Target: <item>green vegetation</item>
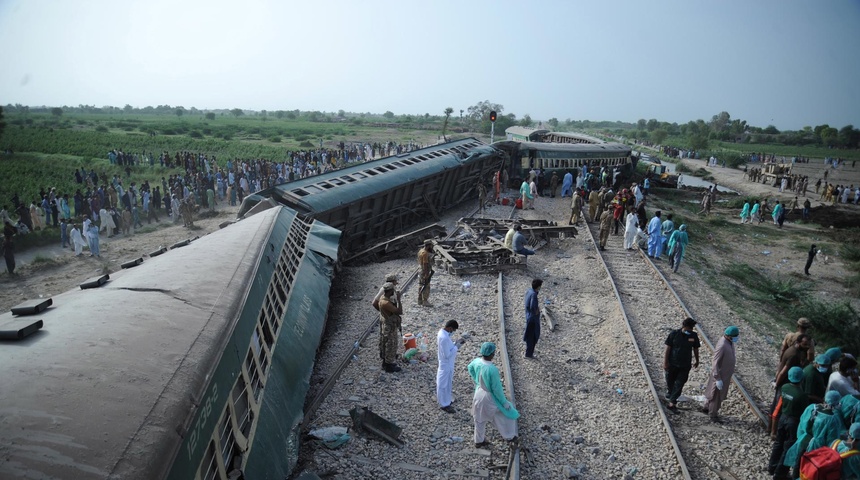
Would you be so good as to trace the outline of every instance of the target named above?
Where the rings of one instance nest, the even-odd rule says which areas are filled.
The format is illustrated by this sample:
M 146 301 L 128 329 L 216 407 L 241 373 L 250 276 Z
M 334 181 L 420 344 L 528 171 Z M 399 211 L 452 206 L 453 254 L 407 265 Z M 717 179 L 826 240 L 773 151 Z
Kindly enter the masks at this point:
M 826 302 L 819 300 L 812 295 L 812 286 L 807 282 L 799 282 L 795 279 L 780 276 L 774 277 L 765 275 L 746 264 L 731 263 L 719 273 L 733 281 L 742 288 L 736 288 L 733 296 L 742 298 L 768 313 L 774 318 L 785 319 L 781 323 L 787 328 L 791 329 L 794 318 L 807 317 L 815 326 L 816 339 L 826 345 L 840 345 L 850 351 L 860 351 L 860 318 L 849 302 Z

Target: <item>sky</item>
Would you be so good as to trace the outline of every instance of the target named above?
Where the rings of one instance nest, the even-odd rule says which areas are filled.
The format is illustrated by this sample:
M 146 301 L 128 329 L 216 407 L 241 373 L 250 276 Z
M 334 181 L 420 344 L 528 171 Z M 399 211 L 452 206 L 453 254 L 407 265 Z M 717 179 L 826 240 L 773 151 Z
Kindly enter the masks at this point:
M 487 99 L 518 118 L 636 122 L 640 118 L 679 123 L 710 118 L 723 111 L 754 126 L 794 130 L 822 124 L 860 127 L 860 0 L 803 1 L 795 0 L 718 1 L 618 0 L 567 1 L 399 0 L 240 0 L 0 0 L 0 105 L 182 106 L 187 109 L 306 110 L 441 115 L 447 106 L 458 112 Z

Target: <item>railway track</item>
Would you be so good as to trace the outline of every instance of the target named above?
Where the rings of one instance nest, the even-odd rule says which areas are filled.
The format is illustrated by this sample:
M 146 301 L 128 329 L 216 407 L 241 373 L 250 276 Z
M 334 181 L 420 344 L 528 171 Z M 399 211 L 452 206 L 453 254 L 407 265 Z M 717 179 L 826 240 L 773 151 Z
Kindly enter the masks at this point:
M 661 307 L 650 339 L 630 334 L 592 239 L 580 227 L 579 236 L 544 245 L 529 260 L 527 269 L 506 271 L 500 280 L 499 275 L 436 275 L 431 293 L 434 309 L 417 307 L 411 287 L 405 296 L 404 332 L 422 332 L 431 345 L 434 334 L 447 319 L 457 319 L 462 326 L 456 335 L 468 332 L 472 339 L 461 348 L 454 380 L 455 414 L 443 413 L 435 400 L 435 346 L 428 347 L 429 361 L 404 366 L 404 373 L 390 374 L 380 372 L 373 333 L 376 317 L 368 318 L 369 301 L 385 274 L 398 273 L 403 280 L 416 270 L 413 257 L 344 270 L 340 275 L 343 287 L 334 292 L 335 307 L 326 355 L 321 356 L 312 394 L 318 395 L 330 381 L 331 391 L 314 403 L 320 407 L 305 419 L 310 429 L 349 423 L 343 414 L 353 405 L 366 405 L 385 418 L 403 427 L 401 449 L 374 439 L 357 438 L 338 452 L 309 446 L 303 455 L 317 471 L 342 473 L 334 478 L 403 478 L 419 472 L 426 478 L 555 478 L 573 474 L 583 479 L 619 478 L 694 479 L 757 478 L 770 446 L 757 420 L 734 387 L 723 408 L 728 424 L 714 427 L 705 416 L 682 404 L 682 415 L 666 417 L 689 473 L 682 474 L 661 417 L 663 409 L 651 389 L 663 394 L 660 364 L 646 360 L 644 369 L 632 343 L 636 338 L 646 359 L 650 348 L 661 351 L 668 330 L 678 328 L 685 314 L 667 308 L 669 295 L 661 288 Z M 520 411 L 518 448 L 512 448 L 489 426 L 487 449 L 472 449 L 473 424 L 469 410 L 474 386 L 464 368 L 486 340 L 500 345 L 496 363 L 505 373 L 506 390 Z M 534 360 L 522 359 L 522 297 L 534 277 L 545 279 L 539 300 L 551 308 L 556 328 L 551 331 L 545 322 Z M 517 211 L 525 219 L 549 218 L 566 222 L 569 209 L 566 202 L 544 200 L 543 211 Z M 711 355 L 702 348 L 702 366 L 692 374 L 684 393 L 695 397 L 706 377 Z M 638 255 L 626 259 L 644 268 L 632 281 L 657 285 L 658 277 Z M 495 206 L 488 217 L 510 218 L 511 210 Z M 345 367 L 338 380 L 331 375 L 339 363 Z M 613 237 L 610 248 L 620 248 L 620 237 Z M 646 370 L 655 379 L 650 387 L 644 379 Z M 619 288 L 622 297 L 633 287 Z M 465 207 L 457 218 L 471 214 Z M 504 338 L 507 356 L 500 350 Z M 470 292 L 462 284 L 471 281 Z
M 767 427 L 768 417 L 759 408 L 738 377 L 733 375 L 734 386 L 729 394 L 730 398 L 740 397 L 748 409 L 727 412 L 724 404 L 723 412 L 733 417 L 725 428 L 709 424 L 708 416 L 699 412 L 700 403 L 694 400 L 678 404 L 681 414 L 676 414 L 665 407 L 664 398 L 658 390 L 665 392 L 662 367 L 664 340 L 669 331 L 680 327 L 681 320 L 689 316 L 701 323 L 713 320 L 700 318 L 693 314 L 672 287 L 671 283 L 649 257 L 637 248 L 628 251 L 623 248 L 623 235 L 611 236 L 606 249 L 601 252 L 597 245 L 598 223 L 589 223 L 587 228 L 597 254 L 608 276 L 648 384 L 652 399 L 658 407 L 660 419 L 674 454 L 680 478 L 744 478 L 746 473 L 735 471 L 723 464 L 714 465 L 713 458 L 704 458 L 701 446 L 695 441 L 703 432 L 717 432 L 739 445 L 751 440 L 740 438 L 756 425 Z M 703 395 L 710 368 L 709 354 L 701 353 L 701 366 L 691 371 L 684 393 Z M 696 327 L 702 341 L 712 353 L 714 344 L 700 325 Z M 719 331 L 727 325 L 716 325 Z

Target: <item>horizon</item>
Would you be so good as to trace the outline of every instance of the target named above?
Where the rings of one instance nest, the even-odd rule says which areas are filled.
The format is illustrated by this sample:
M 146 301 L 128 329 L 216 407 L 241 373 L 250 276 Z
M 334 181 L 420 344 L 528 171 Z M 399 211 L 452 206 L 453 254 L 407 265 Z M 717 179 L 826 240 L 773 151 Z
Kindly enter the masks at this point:
M 96 0 L 82 4 L 55 0 L 7 0 L 0 3 L 0 42 L 16 47 L 1 50 L 0 103 L 39 106 L 181 106 L 203 110 L 312 111 L 442 116 L 446 106 L 457 112 L 486 99 L 505 107 L 501 113 L 546 120 L 636 123 L 640 119 L 682 124 L 700 119 L 706 121 L 723 111 L 754 126 L 794 131 L 825 124 L 838 128 L 860 125 L 860 104 L 851 93 L 860 80 L 860 63 L 846 58 L 860 47 L 860 2 L 809 3 L 768 0 L 752 3 L 735 0 L 713 4 L 693 4 L 676 0 L 661 0 L 644 4 L 630 0 L 604 4 L 546 0 L 523 12 L 513 1 L 459 3 L 449 0 L 420 4 L 375 0 L 360 5 L 344 0 L 323 0 L 312 4 L 255 0 L 239 5 L 221 0 L 152 1 L 145 3 Z

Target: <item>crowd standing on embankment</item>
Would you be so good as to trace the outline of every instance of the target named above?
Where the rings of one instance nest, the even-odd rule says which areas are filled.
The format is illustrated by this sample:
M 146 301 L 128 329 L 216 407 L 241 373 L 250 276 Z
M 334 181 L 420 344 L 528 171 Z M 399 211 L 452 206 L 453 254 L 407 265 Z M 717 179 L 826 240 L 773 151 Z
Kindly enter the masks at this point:
M 240 204 L 249 193 L 371 159 L 398 154 L 424 147 L 415 143 L 342 143 L 335 149 L 322 148 L 306 150 L 286 151 L 286 160 L 278 161 L 266 159 L 230 159 L 222 163 L 213 155 L 191 152 L 131 153 L 116 149 L 106 154 L 110 165 L 119 166 L 126 176 L 101 174 L 94 169 L 78 168 L 72 174 L 77 187 L 74 192 L 60 192 L 54 187 L 42 187 L 39 192 L 17 193 L 11 197 L 11 212 L 6 205 L 0 211 L 0 220 L 6 226 L 3 253 L 7 257 L 8 271 L 14 272 L 14 248 L 11 237 L 49 228 L 57 228 L 61 248 L 72 248 L 77 256 L 82 254 L 81 247 L 88 247 L 92 256 L 98 256 L 98 238 L 103 234 L 110 238 L 116 235 L 127 235 L 144 226 L 142 221 L 159 223 L 161 214 L 176 223 L 181 220 L 186 227 L 192 227 L 194 215 L 202 209 L 213 211 L 221 201 L 233 206 Z M 177 170 L 157 183 L 129 181 L 134 177 L 146 176 L 146 169 L 157 167 Z M 76 241 L 73 234 L 76 229 L 81 234 L 81 242 Z M 91 223 L 97 225 L 97 231 L 87 228 Z

